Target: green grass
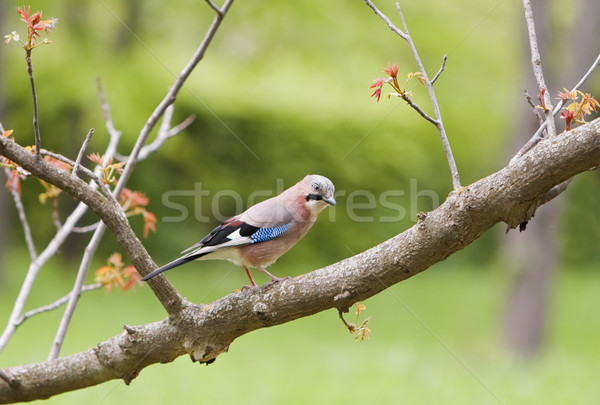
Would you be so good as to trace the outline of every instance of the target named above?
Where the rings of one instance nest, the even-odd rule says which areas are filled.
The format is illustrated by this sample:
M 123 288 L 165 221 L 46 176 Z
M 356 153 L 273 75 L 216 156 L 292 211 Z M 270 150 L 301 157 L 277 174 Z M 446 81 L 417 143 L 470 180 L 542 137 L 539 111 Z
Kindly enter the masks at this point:
M 463 269 L 441 265 L 398 285 L 365 302 L 372 332 L 371 340 L 363 343 L 356 343 L 332 310 L 284 325 L 256 331 L 235 341 L 228 352 L 210 366 L 198 365 L 183 356 L 172 363 L 147 367 L 128 387 L 121 381 L 111 381 L 98 386 L 54 397 L 43 404 L 83 404 L 168 403 L 247 404 L 312 403 L 335 404 L 362 403 L 393 404 L 495 404 L 501 401 L 506 404 L 591 404 L 599 398 L 600 327 L 594 310 L 600 303 L 597 287 L 600 275 L 589 272 L 562 271 L 555 284 L 548 339 L 540 355 L 529 361 L 513 357 L 504 349 L 500 336 L 504 301 L 508 286 L 507 275 L 496 269 Z M 165 314 L 146 287 L 132 294 L 92 292 L 84 296 L 65 344 L 64 354 L 86 349 L 119 332 L 123 323 L 134 324 L 160 319 Z M 0 367 L 45 360 L 61 311 L 31 319 L 23 325 L 0 358 Z M 243 282 L 243 272 L 233 271 L 207 297 L 207 292 L 224 276 L 214 266 L 203 272 L 173 272 L 171 279 L 194 301 L 218 298 Z M 36 289 L 31 305 L 41 304 L 68 288 L 68 280 L 41 275 L 42 288 Z M 12 275 L 3 286 L 0 319 L 6 320 L 19 280 Z

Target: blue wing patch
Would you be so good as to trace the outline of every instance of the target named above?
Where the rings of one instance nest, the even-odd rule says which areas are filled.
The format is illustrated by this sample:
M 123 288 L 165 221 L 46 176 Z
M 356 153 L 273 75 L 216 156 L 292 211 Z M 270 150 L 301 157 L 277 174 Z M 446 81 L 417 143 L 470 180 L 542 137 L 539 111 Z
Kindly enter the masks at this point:
M 278 237 L 285 233 L 289 228 L 292 225 L 288 223 L 277 227 L 269 228 L 260 228 L 254 233 L 250 237 L 253 243 L 264 242 Z

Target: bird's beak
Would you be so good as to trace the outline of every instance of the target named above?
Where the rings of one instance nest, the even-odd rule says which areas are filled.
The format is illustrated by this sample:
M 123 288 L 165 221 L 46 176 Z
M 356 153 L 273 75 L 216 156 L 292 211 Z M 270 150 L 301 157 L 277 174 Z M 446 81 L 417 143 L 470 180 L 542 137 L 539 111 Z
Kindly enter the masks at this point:
M 334 206 L 336 205 L 336 201 L 333 197 L 331 198 L 323 198 L 323 202 L 324 201 L 329 204 L 329 205 Z

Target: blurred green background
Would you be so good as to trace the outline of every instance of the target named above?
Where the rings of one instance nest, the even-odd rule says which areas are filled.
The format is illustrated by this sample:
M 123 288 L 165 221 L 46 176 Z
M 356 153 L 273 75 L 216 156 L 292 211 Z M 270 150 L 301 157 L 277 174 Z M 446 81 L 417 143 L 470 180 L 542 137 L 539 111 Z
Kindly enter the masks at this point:
M 370 98 L 372 81 L 389 62 L 398 64 L 401 75 L 418 70 L 407 46 L 362 1 L 235 2 L 203 61 L 198 65 L 175 104 L 174 124 L 193 113 L 197 118 L 186 131 L 171 139 L 156 153 L 138 165 L 128 186 L 150 196 L 149 210 L 157 215 L 157 231 L 143 241 L 158 265 L 171 260 L 182 250 L 202 237 L 219 222 L 200 218 L 233 215 L 245 208 L 248 197 L 258 190 L 266 192 L 289 187 L 309 172 L 330 177 L 338 190 L 338 207 L 326 210 L 310 234 L 270 269 L 277 275 L 298 275 L 361 252 L 411 226 L 418 212 L 434 209 L 451 190 L 450 174 L 436 130 L 400 101 Z M 558 213 L 546 227 L 556 236 L 556 244 L 545 248 L 557 252 L 546 308 L 548 321 L 541 346 L 526 356 L 510 348 L 505 331 L 506 303 L 523 269 L 511 261 L 510 240 L 536 238 L 535 232 L 505 234 L 500 224 L 466 249 L 422 274 L 365 301 L 373 337 L 366 343 L 355 343 L 332 310 L 276 328 L 257 331 L 235 341 L 229 351 L 208 368 L 191 363 L 187 358 L 145 369 L 127 388 L 118 380 L 48 400 L 57 404 L 83 403 L 124 404 L 133 401 L 186 403 L 594 403 L 600 395 L 600 323 L 590 310 L 598 306 L 600 218 L 596 209 L 600 203 L 598 174 L 580 174 L 563 197 Z M 203 1 L 174 0 L 168 3 L 103 0 L 89 2 L 31 1 L 32 8 L 60 18 L 51 43 L 33 51 L 43 146 L 74 158 L 90 126 L 97 130 L 88 151 L 103 152 L 107 139 L 96 89 L 96 77 L 101 79 L 116 127 L 124 133 L 118 151 L 127 154 L 147 118 L 196 49 L 214 14 Z M 464 185 L 502 168 L 518 148 L 517 133 L 523 132 L 521 114 L 533 119 L 522 94 L 529 72 L 521 2 L 435 0 L 402 4 L 411 32 L 429 74 L 435 74 L 445 53 L 449 62 L 435 89 Z M 83 295 L 61 354 L 72 354 L 120 332 L 121 325 L 149 322 L 165 317 L 162 308 L 146 286 L 132 293 L 94 291 Z M 22 50 L 14 43 L 0 47 L 0 120 L 21 144 L 33 144 L 30 93 Z M 7 319 L 28 265 L 22 231 L 8 193 L 0 193 L 0 220 L 4 242 L 0 251 L 0 328 Z M 244 272 L 225 262 L 195 263 L 169 273 L 169 278 L 184 296 L 195 302 L 214 301 L 246 282 Z M 27 305 L 28 310 L 51 302 L 69 291 L 89 235 L 74 235 L 41 272 Z M 0 357 L 0 367 L 44 361 L 62 313 L 62 309 L 25 322 Z M 585 18 L 584 6 L 567 15 L 550 2 L 544 15 L 562 41 L 554 41 L 549 60 L 556 66 L 556 91 L 577 81 L 560 74 L 564 65 L 580 76 L 590 63 L 568 46 L 568 35 Z M 36 196 L 43 190 L 35 179 L 23 183 L 23 196 L 38 250 L 44 247 L 54 233 L 50 205 L 40 206 Z M 22 4 L 5 1 L 0 6 L 1 33 L 25 32 L 14 8 Z M 117 245 L 107 233 L 96 256 L 92 270 L 104 264 Z M 414 100 L 429 112 L 427 92 L 414 82 Z M 582 41 L 593 58 L 598 51 L 597 37 L 583 37 Z M 399 23 L 393 2 L 379 2 L 380 9 Z M 182 222 L 170 219 L 181 214 L 169 202 L 183 205 L 189 214 Z M 60 198 L 63 216 L 76 204 L 67 195 Z M 131 218 L 139 236 L 144 226 L 140 218 Z M 96 220 L 91 213 L 81 221 L 83 226 Z M 199 186 L 210 194 L 204 196 L 192 193 Z M 231 195 L 240 195 L 244 207 L 239 206 Z M 586 91 L 600 83 L 595 77 Z

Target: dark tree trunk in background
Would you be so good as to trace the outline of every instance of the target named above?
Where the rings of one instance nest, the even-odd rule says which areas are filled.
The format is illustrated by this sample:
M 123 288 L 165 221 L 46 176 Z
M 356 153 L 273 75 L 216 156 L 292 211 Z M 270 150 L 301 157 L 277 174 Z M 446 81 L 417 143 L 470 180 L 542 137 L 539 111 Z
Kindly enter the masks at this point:
M 556 200 L 540 208 L 533 219 L 529 223 L 525 232 L 512 231 L 506 238 L 505 255 L 508 266 L 516 271 L 513 284 L 509 292 L 504 321 L 504 334 L 507 346 L 517 354 L 528 356 L 536 354 L 542 348 L 546 333 L 552 287 L 560 255 L 558 248 L 558 231 L 559 217 L 564 199 L 560 195 Z M 570 88 L 578 81 L 597 57 L 599 49 L 593 45 L 600 34 L 600 3 L 596 0 L 585 0 L 581 2 L 580 15 L 573 19 L 573 26 L 566 32 L 558 31 L 552 23 L 550 0 L 532 2 L 538 41 L 547 83 L 554 99 L 554 94 L 564 87 Z M 520 134 L 519 139 L 515 139 L 515 149 L 526 141 L 538 127 L 532 113 L 523 103 L 520 108 L 520 114 L 515 133 Z M 537 86 L 531 72 L 529 48 L 527 44 L 524 68 L 524 74 L 528 78 L 525 85 L 536 104 Z M 562 130 L 565 126 L 558 122 L 557 131 Z M 561 76 L 557 77 L 556 72 L 561 72 Z

